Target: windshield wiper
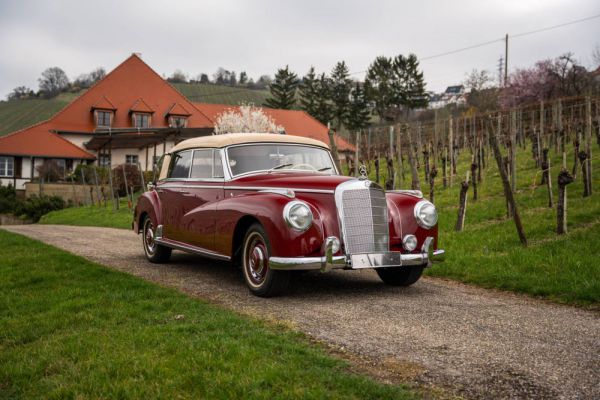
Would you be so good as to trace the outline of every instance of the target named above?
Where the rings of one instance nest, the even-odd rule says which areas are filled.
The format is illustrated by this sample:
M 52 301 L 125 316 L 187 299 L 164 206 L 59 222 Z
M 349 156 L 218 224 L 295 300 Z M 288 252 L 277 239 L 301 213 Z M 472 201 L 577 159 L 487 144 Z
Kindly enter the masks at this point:
M 281 169 L 287 167 L 294 165 L 290 163 L 284 163 L 286 164 L 281 164 L 274 167 L 269 170 L 270 171 Z
M 332 169 L 332 167 L 325 167 L 320 169 L 319 169 L 316 171 L 321 172 Z

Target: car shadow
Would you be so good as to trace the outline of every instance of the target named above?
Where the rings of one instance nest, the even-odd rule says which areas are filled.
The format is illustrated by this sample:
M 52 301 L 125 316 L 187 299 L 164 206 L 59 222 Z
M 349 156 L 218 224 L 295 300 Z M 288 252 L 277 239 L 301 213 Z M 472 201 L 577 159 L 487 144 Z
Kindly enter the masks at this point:
M 387 285 L 381 281 L 374 270 L 338 270 L 325 273 L 319 271 L 293 272 L 289 289 L 282 297 L 292 297 L 299 298 L 320 296 L 335 297 L 360 294 L 371 296 L 385 296 L 393 293 L 404 296 L 421 296 L 429 293 L 433 290 L 421 281 L 409 287 L 396 287 Z M 178 252 L 173 252 L 173 256 L 167 265 L 172 268 L 192 274 L 195 278 L 205 281 L 218 282 L 220 290 L 229 288 L 233 290 L 246 289 L 241 269 L 228 262 L 208 259 L 200 256 Z

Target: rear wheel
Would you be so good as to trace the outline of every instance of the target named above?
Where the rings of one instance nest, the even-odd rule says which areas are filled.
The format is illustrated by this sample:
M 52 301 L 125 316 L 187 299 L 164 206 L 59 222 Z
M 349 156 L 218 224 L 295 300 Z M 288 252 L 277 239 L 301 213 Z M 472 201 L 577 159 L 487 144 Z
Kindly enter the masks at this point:
M 245 236 L 242 247 L 241 261 L 244 277 L 247 285 L 252 293 L 261 297 L 270 297 L 278 295 L 284 292 L 289 285 L 290 275 L 289 271 L 280 271 L 269 269 L 270 244 L 262 226 L 256 223 L 250 226 Z
M 143 228 L 143 233 L 142 237 L 143 245 L 146 256 L 150 262 L 157 263 L 163 263 L 168 261 L 171 255 L 172 249 L 168 247 L 156 243 L 155 238 L 155 227 L 150 217 L 146 217 L 144 221 Z
M 424 267 L 420 266 L 421 267 L 403 267 L 381 268 L 375 269 L 380 278 L 383 282 L 389 285 L 396 286 L 409 286 L 413 284 L 419 280 L 422 274 Z

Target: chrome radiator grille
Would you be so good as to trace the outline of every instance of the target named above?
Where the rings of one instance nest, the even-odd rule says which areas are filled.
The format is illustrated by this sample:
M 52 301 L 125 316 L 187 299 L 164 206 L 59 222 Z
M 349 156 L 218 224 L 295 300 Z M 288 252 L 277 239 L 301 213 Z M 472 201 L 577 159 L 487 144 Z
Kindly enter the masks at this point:
M 359 181 L 348 181 L 341 184 L 336 188 L 336 204 L 345 246 L 346 254 L 373 253 L 389 252 L 389 231 L 387 217 L 387 205 L 384 192 L 377 184 L 367 181 L 361 180 Z

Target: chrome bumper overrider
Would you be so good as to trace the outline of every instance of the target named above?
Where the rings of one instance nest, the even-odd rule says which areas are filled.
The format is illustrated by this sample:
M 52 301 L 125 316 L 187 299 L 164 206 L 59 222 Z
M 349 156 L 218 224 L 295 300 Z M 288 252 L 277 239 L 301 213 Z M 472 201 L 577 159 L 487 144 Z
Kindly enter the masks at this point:
M 445 251 L 440 249 L 433 251 L 433 237 L 428 237 L 424 242 L 421 248 L 421 252 L 416 254 L 405 254 L 398 252 L 388 252 L 372 254 L 357 254 L 337 256 L 333 256 L 333 239 L 327 238 L 325 244 L 325 256 L 319 257 L 269 257 L 269 268 L 277 270 L 320 270 L 324 272 L 334 269 L 354 269 L 409 266 L 430 266 L 432 262 L 438 262 L 444 259 Z

